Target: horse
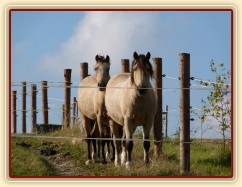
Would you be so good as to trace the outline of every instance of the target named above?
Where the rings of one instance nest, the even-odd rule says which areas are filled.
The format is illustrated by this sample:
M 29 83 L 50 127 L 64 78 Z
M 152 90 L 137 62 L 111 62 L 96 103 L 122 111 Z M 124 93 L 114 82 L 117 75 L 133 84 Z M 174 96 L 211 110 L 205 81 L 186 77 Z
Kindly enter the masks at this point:
M 110 79 L 106 87 L 105 102 L 108 116 L 110 117 L 110 122 L 109 124 L 113 134 L 113 138 L 115 147 L 115 167 L 125 163 L 127 169 L 131 168 L 132 164 L 131 160 L 131 154 L 133 147 L 132 135 L 135 131 L 136 127 L 140 125 L 143 126 L 143 132 L 144 162 L 146 165 L 150 162 L 149 158 L 150 140 L 149 142 L 151 128 L 154 122 L 154 118 L 157 108 L 157 99 L 149 79 L 153 77 L 153 69 L 151 63 L 149 62 L 150 56 L 149 51 L 146 55 L 142 54 L 138 55 L 135 51 L 133 55 L 134 59 L 132 62 L 131 69 L 131 73 L 121 73 L 114 76 Z M 121 148 L 121 140 L 123 132 L 124 134 L 123 138 L 127 138 L 123 142 Z M 121 149 L 122 147 L 122 154 L 121 154 Z
M 100 156 L 99 150 L 97 154 L 96 146 L 96 142 L 97 137 L 102 139 L 104 135 L 103 128 L 104 124 L 108 124 L 108 119 L 106 114 L 105 103 L 105 88 L 110 78 L 109 72 L 110 68 L 110 59 L 108 55 L 106 57 L 98 55 L 96 55 L 95 60 L 96 60 L 96 64 L 94 68 L 96 75 L 94 76 L 89 76 L 82 80 L 79 85 L 78 92 L 78 108 L 80 112 L 82 121 L 83 128 L 86 133 L 87 150 L 87 159 L 86 164 L 90 164 L 93 159 L 93 162 L 98 162 L 98 156 Z M 102 151 L 102 163 L 106 163 L 105 153 Z M 90 147 L 92 141 L 94 152 L 91 157 L 91 151 Z M 102 148 L 104 147 L 106 141 L 101 139 Z M 98 134 L 95 130 L 98 126 Z M 104 150 L 104 148 L 101 149 Z

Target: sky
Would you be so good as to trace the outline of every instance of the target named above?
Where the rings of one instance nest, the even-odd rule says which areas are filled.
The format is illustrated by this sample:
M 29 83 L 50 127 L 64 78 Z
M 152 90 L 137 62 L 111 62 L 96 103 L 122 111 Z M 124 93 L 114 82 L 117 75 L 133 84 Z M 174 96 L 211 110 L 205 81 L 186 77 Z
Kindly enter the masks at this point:
M 109 55 L 111 60 L 111 65 L 110 72 L 111 76 L 121 72 L 121 59 L 130 59 L 131 63 L 134 50 L 139 54 L 145 54 L 149 51 L 151 54 L 151 58 L 158 57 L 162 58 L 163 72 L 166 76 L 163 80 L 163 88 L 179 88 L 179 83 L 178 79 L 179 73 L 179 53 L 190 53 L 191 57 L 191 76 L 205 80 L 215 80 L 215 76 L 210 70 L 210 61 L 213 60 L 217 63 L 224 63 L 226 69 L 231 70 L 231 16 L 229 11 L 115 11 L 13 11 L 11 18 L 12 29 L 11 36 L 12 41 L 11 46 L 12 62 L 12 89 L 17 91 L 20 95 L 21 91 L 20 82 L 25 81 L 33 83 L 44 80 L 49 81 L 49 85 L 63 85 L 64 77 L 63 75 L 64 69 L 72 69 L 72 85 L 78 85 L 80 81 L 80 62 L 88 62 L 89 66 L 89 74 L 94 75 L 95 56 L 98 54 L 103 55 Z M 172 136 L 178 130 L 179 124 L 179 90 L 167 90 L 163 89 L 163 108 L 168 104 L 170 113 L 169 114 L 168 135 Z M 50 86 L 48 90 L 49 104 L 50 109 L 49 114 L 49 123 L 61 124 L 62 114 L 60 110 L 63 104 L 64 92 L 64 88 L 54 88 Z M 208 90 L 191 90 L 191 106 L 194 108 L 201 108 L 201 98 L 206 98 L 209 92 Z M 200 137 L 199 129 L 200 125 L 200 120 L 191 121 L 191 129 L 198 131 L 190 134 L 195 137 Z M 210 130 L 203 135 L 208 138 L 221 137 L 219 133 L 213 130 Z M 40 90 L 37 97 L 37 108 L 41 110 L 41 90 Z M 19 112 L 17 124 L 19 133 L 21 130 L 21 113 Z M 21 95 L 18 96 L 17 109 L 21 109 Z M 37 122 L 42 124 L 42 116 L 40 111 L 37 117 Z M 73 88 L 71 92 L 73 98 L 77 96 L 77 89 Z M 28 128 L 28 132 L 30 128 L 30 112 L 27 112 Z M 30 109 L 30 93 L 27 97 L 27 109 Z M 195 80 L 190 83 L 195 87 L 199 85 Z M 40 89 L 40 84 L 37 84 L 37 88 Z M 30 91 L 29 85 L 26 92 Z

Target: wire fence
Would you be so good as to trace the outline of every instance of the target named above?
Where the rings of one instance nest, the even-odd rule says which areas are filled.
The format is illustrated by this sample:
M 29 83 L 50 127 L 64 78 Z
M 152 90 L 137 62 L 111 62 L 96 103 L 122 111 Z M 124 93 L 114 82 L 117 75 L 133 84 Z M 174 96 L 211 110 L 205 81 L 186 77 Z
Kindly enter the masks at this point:
M 214 89 L 213 87 L 209 86 L 209 85 L 214 84 L 220 84 L 222 83 L 217 83 L 213 81 L 207 80 L 205 80 L 198 78 L 191 77 L 191 81 L 194 81 L 200 84 L 200 85 L 195 84 L 191 84 L 191 88 L 182 88 L 178 87 L 168 88 L 143 88 L 141 89 L 151 90 L 156 89 L 161 90 L 164 92 L 174 91 L 178 91 L 182 89 L 187 90 L 200 90 L 209 91 Z M 42 85 L 42 82 L 26 82 L 26 87 L 30 87 L 34 84 L 41 86 L 41 88 L 34 91 L 37 93 L 39 92 L 44 88 L 81 88 L 86 89 L 84 88 L 95 89 L 105 88 L 107 87 L 89 86 L 79 86 L 79 83 L 75 82 L 70 82 L 71 86 L 66 86 L 66 80 L 65 82 L 61 81 L 56 81 L 58 82 L 46 82 L 49 84 L 46 86 Z M 53 111 L 64 112 L 63 107 L 57 106 L 53 104 L 48 103 L 48 109 L 39 108 L 34 110 L 30 109 L 23 110 L 21 109 L 11 110 L 11 112 L 15 111 L 16 112 L 30 112 Z M 171 109 L 167 111 L 164 109 L 162 110 L 166 113 L 180 117 L 179 116 L 180 108 L 176 109 Z M 52 97 L 48 97 L 48 101 L 54 101 L 62 103 L 64 103 L 64 99 L 56 98 Z M 11 82 L 11 86 L 14 87 L 23 87 L 23 82 Z M 174 77 L 165 75 L 162 77 L 169 79 L 178 81 L 181 79 L 178 77 Z M 226 89 L 230 94 L 231 90 L 231 84 L 224 83 L 226 87 L 221 89 Z M 134 89 L 136 88 L 126 87 L 127 88 L 120 87 L 109 87 L 108 89 Z M 193 119 L 197 117 L 197 114 L 195 114 L 191 112 L 190 116 L 191 116 L 193 121 L 195 120 L 199 120 L 200 122 L 200 119 Z M 203 108 L 199 108 L 193 107 L 190 111 L 194 110 L 202 112 L 204 110 Z M 208 84 L 208 86 L 201 85 L 200 82 L 204 82 L 208 83 Z M 30 95 L 32 91 L 29 91 L 24 94 L 29 95 Z M 23 94 L 21 91 L 17 93 L 17 95 L 21 95 Z M 39 94 L 37 94 L 37 97 L 39 98 L 43 97 Z M 78 118 L 79 120 L 78 116 L 74 115 L 72 116 Z M 75 103 L 76 102 L 71 102 L 71 105 Z M 27 117 L 31 117 L 29 114 Z
M 47 86 L 42 86 L 45 88 L 81 88 L 98 89 L 96 88 L 101 89 L 137 89 L 134 87 L 108 87 L 92 86 L 73 86 L 57 85 L 49 85 Z M 148 88 L 141 88 L 139 89 L 150 90 L 154 90 L 154 89 L 166 91 L 180 90 L 184 89 L 185 90 L 213 90 L 214 88 L 201 87 L 199 88 L 178 88 L 180 87 L 174 88 L 155 88 L 152 87 Z M 20 87 L 24 86 L 20 84 L 14 84 L 10 86 L 16 87 L 14 86 L 22 86 Z M 229 88 L 222 88 L 220 89 L 228 90 L 229 92 L 231 91 L 227 89 Z
M 128 139 L 122 138 L 93 138 L 81 137 L 75 138 L 77 137 L 58 136 L 47 136 L 29 135 L 23 135 L 13 134 L 10 136 L 20 138 L 29 138 L 46 139 L 74 139 L 78 141 L 89 140 L 100 140 L 111 141 L 115 140 L 120 141 L 125 141 Z M 203 141 L 205 140 L 198 141 L 182 142 L 175 140 L 170 140 L 166 139 L 162 140 L 146 139 L 145 139 L 132 138 L 127 140 L 134 141 L 138 141 L 143 142 L 147 141 L 150 142 L 154 142 L 159 143 L 157 142 L 170 143 L 188 144 L 224 144 L 224 142 L 220 141 Z M 225 143 L 230 145 L 231 141 L 230 139 L 226 139 Z

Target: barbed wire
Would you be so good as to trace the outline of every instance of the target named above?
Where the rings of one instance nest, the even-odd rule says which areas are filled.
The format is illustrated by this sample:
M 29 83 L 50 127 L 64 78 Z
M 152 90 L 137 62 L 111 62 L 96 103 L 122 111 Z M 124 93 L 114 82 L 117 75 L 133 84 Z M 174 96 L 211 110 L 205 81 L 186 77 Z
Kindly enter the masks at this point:
M 195 77 L 192 79 L 200 83 L 201 81 L 204 82 L 208 83 L 209 84 L 221 84 L 231 86 L 231 84 L 222 83 L 218 83 L 213 81 L 208 80 L 204 80 L 200 78 L 195 78 Z M 178 80 L 179 80 L 179 78 L 168 76 L 165 75 L 164 77 L 169 79 Z M 195 85 L 198 86 L 202 86 L 203 88 L 203 85 Z
M 231 84 L 227 83 L 218 83 L 214 81 L 209 80 L 205 80 L 197 77 L 191 77 L 191 80 L 193 80 L 200 83 L 202 82 L 200 81 L 205 82 L 209 84 L 221 84 L 231 86 Z M 65 85 L 66 83 L 70 84 L 75 84 L 73 85 L 77 84 L 78 86 L 80 82 L 71 82 L 63 81 L 51 82 L 47 81 L 48 84 L 61 84 L 65 87 L 64 83 Z M 42 86 L 42 82 L 40 81 L 32 82 L 28 82 L 26 81 L 25 80 L 26 86 L 30 86 L 34 84 L 41 84 Z M 181 80 L 179 79 L 181 78 L 177 77 L 168 76 L 164 74 L 165 75 L 161 75 L 165 78 L 176 80 Z M 14 85 L 11 86 L 16 85 L 24 86 L 23 85 L 22 83 L 25 82 L 23 81 L 21 82 L 13 81 L 10 83 Z M 199 86 L 204 87 L 204 85 L 193 85 L 195 86 Z

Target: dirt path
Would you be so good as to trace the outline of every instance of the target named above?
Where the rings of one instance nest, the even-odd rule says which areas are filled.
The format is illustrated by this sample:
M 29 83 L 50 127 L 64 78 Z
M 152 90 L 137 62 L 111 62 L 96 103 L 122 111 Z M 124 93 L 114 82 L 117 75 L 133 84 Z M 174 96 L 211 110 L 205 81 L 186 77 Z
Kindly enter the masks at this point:
M 55 172 L 59 176 L 80 176 L 82 173 L 80 165 L 76 162 L 78 161 L 71 160 L 68 156 L 68 155 L 66 156 L 60 153 L 59 154 L 48 156 L 41 156 L 45 161 Z
M 69 152 L 59 149 L 61 146 L 55 143 L 51 142 L 43 142 L 41 146 L 37 148 L 36 147 L 32 147 L 31 144 L 21 141 L 16 143 L 16 145 L 30 149 L 30 151 L 39 157 L 57 176 L 80 176 L 84 173 L 81 168 L 82 168 L 78 162 L 77 160 L 73 160 L 71 157 Z

